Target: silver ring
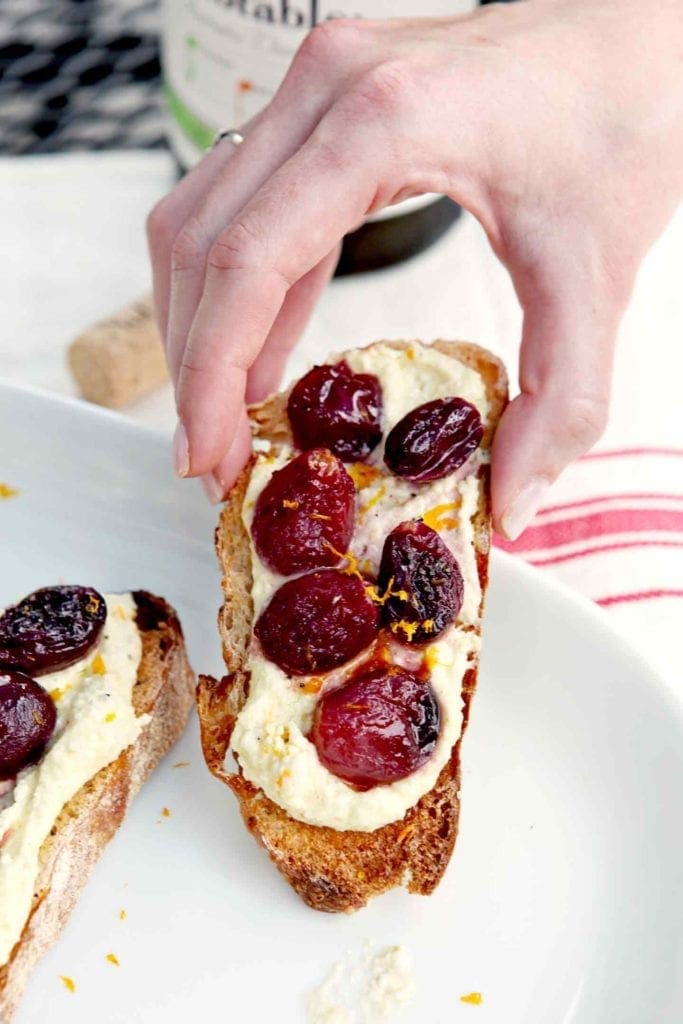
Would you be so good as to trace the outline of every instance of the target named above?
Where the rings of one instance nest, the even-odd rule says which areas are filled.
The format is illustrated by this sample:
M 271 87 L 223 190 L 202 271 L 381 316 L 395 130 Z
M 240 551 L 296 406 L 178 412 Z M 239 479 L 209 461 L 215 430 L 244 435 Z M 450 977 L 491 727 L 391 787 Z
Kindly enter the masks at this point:
M 228 139 L 234 146 L 238 146 L 244 142 L 244 137 L 237 129 L 226 129 L 218 132 L 213 139 L 211 148 L 214 148 L 225 139 Z

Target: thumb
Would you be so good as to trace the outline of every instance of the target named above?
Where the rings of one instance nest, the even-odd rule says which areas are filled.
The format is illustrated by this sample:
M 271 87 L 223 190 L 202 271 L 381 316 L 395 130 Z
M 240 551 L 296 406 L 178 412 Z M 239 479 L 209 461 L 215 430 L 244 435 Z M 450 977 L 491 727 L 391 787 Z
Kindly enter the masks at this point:
M 607 292 L 580 278 L 572 282 L 558 275 L 555 281 L 522 290 L 518 287 L 524 310 L 523 338 L 520 353 L 520 393 L 505 410 L 496 434 L 492 456 L 492 494 L 494 529 L 512 541 L 521 534 L 547 497 L 551 485 L 566 466 L 588 450 L 601 437 L 607 422 L 614 345 L 622 308 Z

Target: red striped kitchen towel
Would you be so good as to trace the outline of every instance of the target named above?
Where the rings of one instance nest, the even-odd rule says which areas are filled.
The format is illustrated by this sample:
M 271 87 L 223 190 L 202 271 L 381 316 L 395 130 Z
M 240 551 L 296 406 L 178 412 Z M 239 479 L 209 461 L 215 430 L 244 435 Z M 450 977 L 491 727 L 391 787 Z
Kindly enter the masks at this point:
M 667 676 L 673 671 L 683 677 L 683 489 L 683 448 L 634 447 L 593 451 L 568 468 L 554 486 L 551 503 L 542 508 L 522 536 L 512 543 L 497 538 L 496 545 L 519 556 L 579 591 L 607 609 L 615 626 L 626 634 Z

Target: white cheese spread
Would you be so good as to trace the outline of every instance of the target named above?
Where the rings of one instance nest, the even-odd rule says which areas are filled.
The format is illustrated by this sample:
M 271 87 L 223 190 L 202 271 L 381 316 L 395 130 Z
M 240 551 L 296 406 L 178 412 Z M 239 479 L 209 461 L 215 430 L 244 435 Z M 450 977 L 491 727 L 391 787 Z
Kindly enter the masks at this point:
M 477 510 L 480 484 L 476 471 L 483 457 L 477 452 L 458 474 L 429 484 L 412 484 L 394 477 L 383 465 L 381 445 L 367 462 L 371 469 L 367 481 L 357 479 L 356 524 L 350 550 L 363 568 L 376 575 L 385 537 L 394 527 L 405 520 L 422 517 L 437 530 L 458 561 L 464 579 L 464 601 L 457 622 L 427 649 L 433 689 L 440 707 L 440 734 L 433 754 L 422 767 L 403 780 L 357 792 L 323 766 L 312 743 L 307 739 L 318 695 L 306 692 L 305 680 L 291 679 L 252 645 L 246 668 L 250 674 L 249 695 L 235 725 L 231 744 L 246 779 L 261 788 L 266 795 L 296 819 L 341 830 L 372 831 L 403 816 L 433 785 L 448 759 L 462 728 L 461 680 L 479 648 L 478 636 L 470 627 L 478 623 L 481 595 L 476 563 L 472 518 Z M 419 352 L 394 350 L 388 346 L 375 346 L 371 353 L 360 349 L 345 357 L 354 372 L 373 373 L 379 378 L 384 398 L 384 435 L 410 410 L 431 399 L 456 395 L 476 405 L 484 421 L 489 409 L 483 383 L 476 371 L 433 349 L 420 346 Z M 243 521 L 249 533 L 256 499 L 275 472 L 293 456 L 286 445 L 275 457 L 258 453 L 242 508 Z M 253 598 L 256 618 L 284 579 L 266 568 L 252 546 Z
M 106 595 L 107 616 L 100 642 L 87 656 L 68 668 L 37 677 L 36 681 L 54 697 L 58 714 L 55 730 L 46 751 L 39 762 L 19 773 L 7 807 L 0 811 L 0 965 L 5 964 L 20 936 L 29 912 L 39 868 L 39 851 L 62 808 L 90 778 L 117 758 L 122 751 L 136 740 L 148 719 L 146 715 L 136 717 L 131 700 L 142 649 L 141 639 L 135 620 L 136 606 L 132 594 Z

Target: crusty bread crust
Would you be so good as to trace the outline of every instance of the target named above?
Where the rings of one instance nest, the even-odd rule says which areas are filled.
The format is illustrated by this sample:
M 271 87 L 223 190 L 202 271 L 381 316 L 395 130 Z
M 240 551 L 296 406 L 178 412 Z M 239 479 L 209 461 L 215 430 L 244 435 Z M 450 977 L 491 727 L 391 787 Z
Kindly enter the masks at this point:
M 216 533 L 216 547 L 221 566 L 224 603 L 217 617 L 228 674 L 219 681 L 200 675 L 198 690 L 198 706 L 204 755 L 211 772 L 233 789 L 246 825 L 302 899 L 314 909 L 336 912 L 357 910 L 375 895 L 402 883 L 413 893 L 428 894 L 437 886 L 450 859 L 458 830 L 461 736 L 433 788 L 400 820 L 368 833 L 336 830 L 296 821 L 241 775 L 226 770 L 224 764 L 235 720 L 246 698 L 249 679 L 243 668 L 250 640 L 253 611 L 251 596 L 252 573 L 248 538 L 241 519 L 241 509 L 252 466 L 247 465 L 225 502 Z M 433 346 L 477 370 L 485 382 L 490 411 L 482 444 L 488 447 L 507 400 L 507 378 L 503 364 L 487 351 L 471 343 L 438 341 Z M 278 444 L 291 439 L 286 412 L 287 392 L 272 397 L 250 410 L 255 435 Z M 478 569 L 483 601 L 487 583 L 490 542 L 490 512 L 488 494 L 488 466 L 480 470 L 485 487 L 474 521 Z M 464 734 L 477 677 L 475 664 L 463 678 Z M 394 348 L 408 348 L 414 342 L 390 342 Z
M 56 941 L 102 851 L 118 829 L 131 800 L 155 766 L 182 734 L 192 705 L 195 679 L 187 659 L 181 627 L 175 612 L 163 599 L 143 591 L 134 592 L 137 608 L 137 623 L 142 635 L 142 655 L 133 692 L 133 703 L 136 715 L 149 714 L 150 720 L 135 743 L 124 750 L 114 762 L 100 771 L 65 805 L 40 851 L 40 871 L 29 917 L 7 963 L 0 968 L 0 1022 L 7 1024 L 15 1010 L 29 974 L 36 962 Z

